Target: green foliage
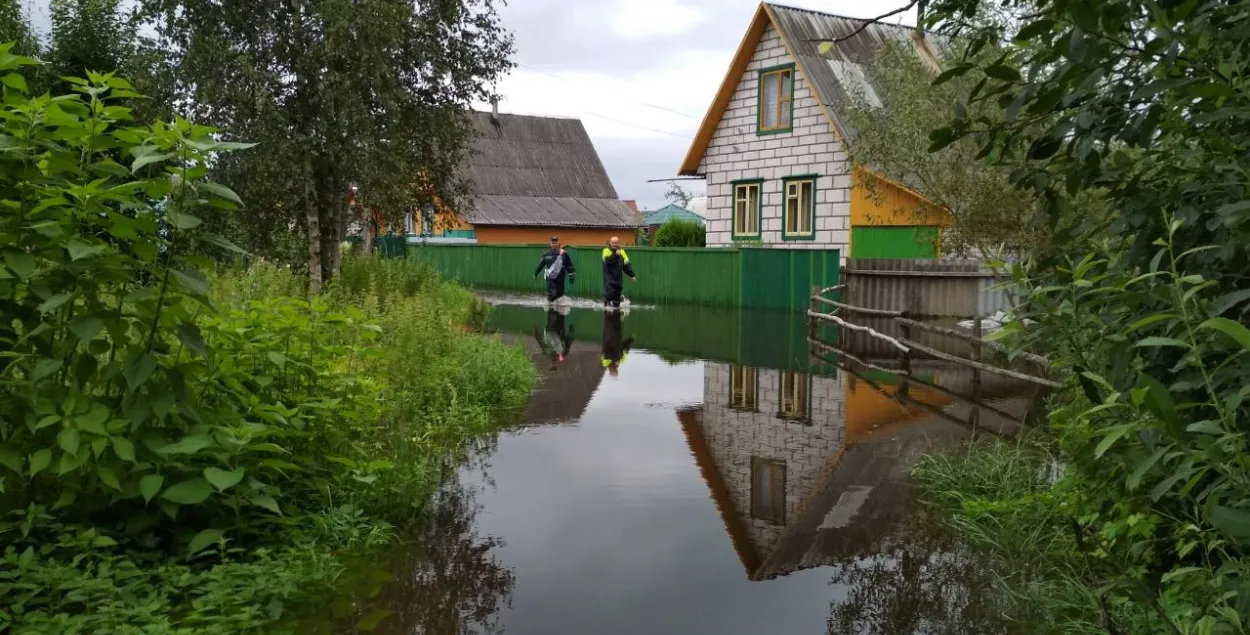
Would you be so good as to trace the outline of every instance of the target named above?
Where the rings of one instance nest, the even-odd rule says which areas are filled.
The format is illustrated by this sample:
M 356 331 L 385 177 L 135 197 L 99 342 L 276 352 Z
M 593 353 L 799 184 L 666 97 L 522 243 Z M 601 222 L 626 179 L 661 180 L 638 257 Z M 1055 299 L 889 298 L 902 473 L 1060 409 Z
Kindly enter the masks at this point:
M 460 169 L 476 130 L 466 116 L 471 104 L 487 100 L 490 89 L 510 67 L 511 38 L 501 26 L 493 0 L 453 0 L 449 2 L 396 2 L 389 0 L 340 0 L 242 3 L 225 7 L 215 0 L 141 0 L 141 13 L 156 31 L 175 71 L 177 97 L 191 106 L 194 117 L 261 144 L 254 153 L 224 157 L 214 165 L 214 177 L 236 189 L 249 204 L 249 213 L 232 219 L 219 229 L 255 253 L 272 258 L 291 258 L 294 244 L 301 244 L 313 288 L 339 273 L 339 244 L 344 240 L 351 214 L 346 199 L 354 186 L 359 206 L 381 210 L 393 221 L 435 199 L 454 208 L 467 199 L 469 185 Z
M 0 45 L 0 71 L 5 99 L 0 111 L 0 299 L 0 543 L 0 628 L 16 632 L 241 632 L 278 620 L 287 604 L 329 585 L 337 571 L 336 550 L 368 548 L 388 538 L 387 520 L 410 518 L 436 488 L 444 462 L 456 459 L 472 435 L 488 432 L 500 413 L 522 403 L 534 377 L 523 353 L 470 333 L 466 325 L 482 311 L 468 293 L 423 272 L 363 263 L 361 287 L 307 297 L 296 273 L 269 264 L 207 276 L 205 249 L 238 250 L 228 240 L 202 231 L 208 218 L 236 209 L 240 198 L 225 186 L 206 180 L 210 164 L 248 145 L 220 141 L 218 131 L 183 120 L 136 126 L 121 101 L 136 97 L 129 83 L 110 74 L 70 81 L 74 95 L 28 97 L 18 69 L 36 64 Z
M 706 243 L 706 231 L 704 226 L 698 222 L 676 219 L 672 219 L 667 221 L 657 229 L 656 246 L 663 247 L 704 247 Z
M 1134 632 L 1243 632 L 1250 615 L 1247 573 L 1250 532 L 1250 477 L 1243 438 L 1250 424 L 1245 377 L 1250 376 L 1250 334 L 1246 329 L 1250 272 L 1250 133 L 1243 121 L 1250 113 L 1250 91 L 1244 73 L 1244 42 L 1250 35 L 1250 8 L 1243 3 L 1157 4 L 1139 1 L 1059 3 L 1012 0 L 1004 4 L 1030 14 L 1027 20 L 988 27 L 976 23 L 978 4 L 938 1 L 930 17 L 969 42 L 967 61 L 955 61 L 945 80 L 962 74 L 979 78 L 980 90 L 968 95 L 964 109 L 988 107 L 996 115 L 982 119 L 956 119 L 932 134 L 934 150 L 975 135 L 985 156 L 1017 164 L 1011 180 L 1039 200 L 1037 222 L 1051 236 L 1014 275 L 1025 302 L 1018 316 L 1035 321 L 1030 328 L 1017 323 L 1003 334 L 1015 343 L 1049 349 L 1058 374 L 1072 379 L 1066 405 L 1051 416 L 1068 467 L 1061 482 L 1074 493 L 1068 509 L 1090 551 L 1088 582 L 1103 603 L 1153 612 L 1153 625 L 1118 625 Z M 1089 192 L 1100 192 L 1113 214 L 1085 214 L 1078 201 Z M 1003 40 L 1012 43 L 1003 56 L 981 61 L 975 54 Z
M 36 56 L 39 52 L 39 43 L 30 23 L 24 4 L 21 0 L 0 0 L 0 43 L 7 42 L 13 43 L 12 54 L 27 56 Z

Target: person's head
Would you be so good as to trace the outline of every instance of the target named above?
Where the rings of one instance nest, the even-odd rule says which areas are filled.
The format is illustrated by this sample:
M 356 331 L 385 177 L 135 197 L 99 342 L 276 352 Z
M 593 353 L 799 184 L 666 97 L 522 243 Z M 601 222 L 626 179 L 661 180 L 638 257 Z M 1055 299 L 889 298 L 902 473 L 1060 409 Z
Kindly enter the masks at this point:
M 550 239 L 550 245 L 551 249 L 556 250 L 554 249 L 559 249 L 560 245 L 559 240 L 557 236 L 552 236 Z
M 620 243 L 619 237 L 613 235 L 608 242 L 609 247 L 614 250 L 619 249 Z
M 554 371 L 558 369 L 559 365 L 559 363 L 557 359 L 552 359 L 550 362 L 550 367 L 549 365 L 550 370 Z

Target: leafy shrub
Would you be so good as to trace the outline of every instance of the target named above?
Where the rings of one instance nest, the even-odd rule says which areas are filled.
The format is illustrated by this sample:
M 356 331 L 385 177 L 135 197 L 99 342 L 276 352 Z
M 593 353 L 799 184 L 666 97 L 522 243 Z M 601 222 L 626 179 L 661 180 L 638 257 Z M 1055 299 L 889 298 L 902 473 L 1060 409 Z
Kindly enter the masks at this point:
M 705 229 L 703 225 L 697 222 L 677 219 L 671 219 L 659 227 L 656 232 L 656 246 L 663 247 L 704 247 L 706 243 Z
M 347 279 L 325 294 L 308 298 L 296 273 L 265 263 L 206 276 L 205 248 L 239 251 L 227 239 L 198 232 L 203 216 L 241 204 L 228 187 L 204 180 L 212 157 L 248 146 L 219 140 L 217 131 L 184 121 L 130 126 L 123 101 L 135 96 L 127 82 L 106 74 L 73 81 L 75 95 L 27 97 L 18 67 L 34 64 L 0 47 L 5 102 L 0 110 L 0 420 L 0 629 L 15 632 L 236 632 L 254 629 L 281 617 L 285 605 L 330 585 L 339 566 L 335 550 L 372 547 L 390 535 L 388 520 L 407 518 L 436 488 L 443 465 L 459 456 L 471 435 L 487 432 L 501 410 L 520 404 L 534 379 L 522 352 L 469 333 L 467 323 L 482 311 L 471 295 L 415 265 L 376 261 L 347 263 Z

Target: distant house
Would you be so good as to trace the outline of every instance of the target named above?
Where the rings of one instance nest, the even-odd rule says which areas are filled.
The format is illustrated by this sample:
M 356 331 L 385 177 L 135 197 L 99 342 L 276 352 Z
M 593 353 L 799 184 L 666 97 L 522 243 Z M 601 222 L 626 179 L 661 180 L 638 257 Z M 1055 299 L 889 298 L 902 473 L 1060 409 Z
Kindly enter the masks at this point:
M 464 222 L 457 228 L 420 232 L 470 239 L 483 244 L 545 244 L 553 234 L 569 245 L 598 245 L 617 235 L 624 244 L 634 244 L 634 230 L 639 224 L 638 212 L 624 201 L 620 200 L 581 121 L 573 119 L 476 112 L 471 116 L 479 134 L 466 168 L 476 193 L 460 213 Z
M 936 257 L 941 227 L 948 224 L 948 217 L 927 204 L 916 190 L 864 168 L 852 169 L 845 149 L 855 138 L 841 111 L 853 94 L 875 95 L 864 71 L 887 42 L 910 43 L 921 58 L 937 65 L 936 41 L 907 28 L 765 3 L 760 5 L 680 169 L 680 174 L 707 178 L 707 246 L 727 246 L 744 241 L 791 248 L 838 248 L 844 257 Z M 834 42 L 826 54 L 819 53 L 820 42 Z
M 693 222 L 703 225 L 705 221 L 703 217 L 675 204 L 670 204 L 655 211 L 647 212 L 644 216 L 643 222 L 652 235 L 662 225 L 671 220 L 679 220 Z

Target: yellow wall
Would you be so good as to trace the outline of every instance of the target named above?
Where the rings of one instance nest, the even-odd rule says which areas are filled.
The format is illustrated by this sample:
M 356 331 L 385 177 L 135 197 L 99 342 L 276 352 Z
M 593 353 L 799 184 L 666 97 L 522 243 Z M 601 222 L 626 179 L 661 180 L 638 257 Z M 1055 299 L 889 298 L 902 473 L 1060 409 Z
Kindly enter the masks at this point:
M 950 224 L 949 214 L 904 188 L 875 176 L 857 167 L 853 172 L 850 209 L 852 226 L 875 225 L 900 226 L 944 226 Z
M 847 379 L 845 390 L 845 409 L 847 421 L 847 443 L 859 442 L 874 432 L 894 425 L 931 417 L 932 413 L 917 405 L 911 404 L 905 406 L 885 395 L 863 381 L 852 376 Z M 939 392 L 922 388 L 916 384 L 910 384 L 908 395 L 910 400 L 936 407 L 944 407 L 952 401 L 949 397 Z M 877 382 L 882 389 L 896 394 L 901 385 Z
M 618 237 L 622 245 L 635 245 L 635 233 L 627 228 L 582 228 L 495 226 L 478 226 L 473 228 L 478 244 L 547 244 L 552 236 L 557 236 L 562 244 L 574 246 L 603 246 L 613 236 Z

